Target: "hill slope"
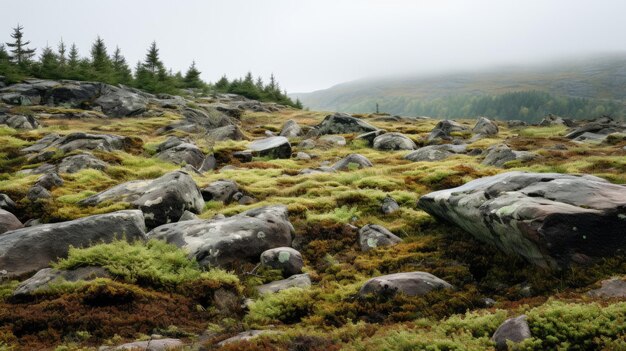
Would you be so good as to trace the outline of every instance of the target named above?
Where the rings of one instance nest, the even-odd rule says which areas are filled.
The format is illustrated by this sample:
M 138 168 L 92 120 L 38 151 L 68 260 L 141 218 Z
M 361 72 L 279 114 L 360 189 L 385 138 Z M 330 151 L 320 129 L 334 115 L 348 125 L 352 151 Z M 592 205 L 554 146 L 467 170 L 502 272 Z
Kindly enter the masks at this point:
M 309 93 L 293 94 L 293 98 L 298 98 L 310 109 L 361 113 L 374 111 L 377 102 L 381 111 L 396 114 L 429 114 L 436 117 L 463 117 L 464 113 L 481 112 L 495 118 L 524 118 L 522 115 L 515 116 L 498 110 L 488 111 L 498 102 L 480 101 L 490 106 L 477 107 L 478 99 L 487 96 L 496 98 L 510 92 L 540 92 L 550 94 L 553 103 L 546 102 L 544 98 L 536 97 L 530 102 L 520 97 L 521 102 L 512 102 L 519 108 L 545 104 L 544 108 L 537 108 L 537 113 L 526 118 L 532 120 L 546 113 L 567 113 L 575 117 L 591 117 L 585 114 L 604 113 L 611 113 L 619 116 L 623 115 L 623 102 L 626 98 L 626 56 L 610 56 L 612 57 L 593 58 L 525 68 L 513 67 L 487 71 L 468 73 L 456 73 L 371 80 L 361 80 L 340 84 L 327 89 Z M 560 105 L 568 105 L 566 109 L 553 108 Z M 575 109 L 569 105 L 577 105 Z

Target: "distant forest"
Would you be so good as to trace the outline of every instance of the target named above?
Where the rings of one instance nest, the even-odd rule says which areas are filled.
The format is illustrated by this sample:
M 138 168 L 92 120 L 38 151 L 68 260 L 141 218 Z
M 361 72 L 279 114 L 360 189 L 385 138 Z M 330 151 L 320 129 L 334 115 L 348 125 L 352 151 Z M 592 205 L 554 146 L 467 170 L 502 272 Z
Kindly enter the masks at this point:
M 12 41 L 5 44 L 0 44 L 0 75 L 9 83 L 17 82 L 29 77 L 48 79 L 65 79 L 87 81 L 96 81 L 112 84 L 123 84 L 154 93 L 180 94 L 186 92 L 198 92 L 206 94 L 213 92 L 239 94 L 252 99 L 275 102 L 298 108 L 303 108 L 299 100 L 293 101 L 281 87 L 272 74 L 268 83 L 264 83 L 261 77 L 254 78 L 250 71 L 245 77 L 231 80 L 224 76 L 214 84 L 204 82 L 200 77 L 201 72 L 197 68 L 194 60 L 184 74 L 167 69 L 160 56 L 156 42 L 152 42 L 143 61 L 139 61 L 132 71 L 118 46 L 110 55 L 103 39 L 98 36 L 92 45 L 89 57 L 81 57 L 75 43 L 68 46 L 62 40 L 54 49 L 48 46 L 43 48 L 39 57 L 35 57 L 36 51 L 24 37 L 23 27 L 17 25 L 11 35 Z
M 528 121 L 537 121 L 549 113 L 557 115 L 580 119 L 591 118 L 604 115 L 619 117 L 624 117 L 624 105 L 613 101 L 556 96 L 540 91 L 521 91 L 506 93 L 499 95 L 472 95 L 453 96 L 429 100 L 420 100 L 409 97 L 385 97 L 379 104 L 379 112 L 404 115 L 418 115 L 434 117 L 459 118 L 464 117 L 483 116 L 505 120 L 518 119 Z M 353 106 L 354 112 L 373 112 L 377 102 L 374 98 L 366 101 L 361 101 Z

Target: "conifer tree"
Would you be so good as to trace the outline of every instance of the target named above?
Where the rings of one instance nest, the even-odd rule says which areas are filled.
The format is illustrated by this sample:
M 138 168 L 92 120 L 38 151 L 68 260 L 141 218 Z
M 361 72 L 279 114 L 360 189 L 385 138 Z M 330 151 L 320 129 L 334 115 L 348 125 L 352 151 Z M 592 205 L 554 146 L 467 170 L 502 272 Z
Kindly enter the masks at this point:
M 144 65 L 147 70 L 153 74 L 159 73 L 159 70 L 164 70 L 164 66 L 159 57 L 159 50 L 157 47 L 156 41 L 153 41 L 149 49 L 144 62 Z
M 13 28 L 13 32 L 10 36 L 14 39 L 14 43 L 5 43 L 9 47 L 12 54 L 10 56 L 12 61 L 17 64 L 21 66 L 25 65 L 29 63 L 31 58 L 35 55 L 35 49 L 31 49 L 27 47 L 30 43 L 30 41 L 25 41 L 23 38 L 23 27 L 18 24 L 17 27 Z
M 91 49 L 91 64 L 95 72 L 95 75 L 99 80 L 106 81 L 111 70 L 111 61 L 108 55 L 107 51 L 106 46 L 102 38 L 98 36 Z
M 114 82 L 124 84 L 130 84 L 132 81 L 132 74 L 130 68 L 129 68 L 125 58 L 121 53 L 120 47 L 116 47 L 112 59 L 113 68 L 115 76 Z
M 68 66 L 75 69 L 78 65 L 80 59 L 78 50 L 74 42 L 71 46 L 70 49 L 68 59 Z
M 217 91 L 220 92 L 226 92 L 229 90 L 230 84 L 230 83 L 228 79 L 224 74 L 215 84 L 214 86 Z
M 205 83 L 201 80 L 200 76 L 201 72 L 197 68 L 194 60 L 191 65 L 187 71 L 183 79 L 184 86 L 187 88 L 196 88 L 200 89 L 204 87 Z
M 43 50 L 40 59 L 36 72 L 40 78 L 51 79 L 61 78 L 61 73 L 59 69 L 59 61 L 57 56 L 52 49 L 47 45 Z
M 65 66 L 67 62 L 66 51 L 66 46 L 62 38 L 58 45 L 58 59 L 59 63 L 61 66 Z

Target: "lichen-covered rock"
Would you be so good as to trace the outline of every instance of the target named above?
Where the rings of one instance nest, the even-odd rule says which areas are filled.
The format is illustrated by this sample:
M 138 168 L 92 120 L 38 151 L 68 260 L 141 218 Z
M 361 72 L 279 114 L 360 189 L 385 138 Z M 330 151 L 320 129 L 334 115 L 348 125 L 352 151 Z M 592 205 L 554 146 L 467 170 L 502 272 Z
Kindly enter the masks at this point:
M 17 209 L 17 205 L 16 204 L 8 195 L 1 193 L 0 194 L 0 209 L 2 209 L 13 213 Z
M 0 234 L 13 230 L 18 229 L 23 227 L 23 225 L 19 219 L 14 215 L 10 212 L 0 208 Z
M 0 276 L 11 277 L 21 276 L 47 267 L 51 261 L 66 257 L 70 246 L 79 248 L 89 246 L 98 242 L 110 242 L 115 239 L 124 239 L 130 241 L 141 240 L 145 239 L 145 227 L 143 214 L 137 210 L 125 210 L 105 214 L 90 216 L 71 221 L 39 225 L 10 231 L 0 235 Z
M 383 214 L 390 214 L 398 210 L 400 207 L 398 204 L 391 196 L 387 195 L 383 200 L 381 206 L 381 210 Z
M 84 153 L 76 155 L 69 156 L 62 159 L 58 166 L 58 173 L 75 173 L 81 170 L 86 169 L 94 169 L 102 171 L 105 170 L 108 165 L 107 163 L 97 158 L 92 154 L 88 152 L 84 152 Z
M 52 194 L 46 189 L 40 185 L 34 185 L 34 186 L 30 188 L 27 194 L 27 198 L 32 202 L 38 201 L 39 200 L 52 198 Z
M 362 120 L 345 113 L 335 113 L 335 114 L 326 116 L 324 120 L 315 128 L 320 135 L 330 134 L 364 133 L 374 131 L 378 129 Z
M 177 221 L 186 209 L 195 213 L 200 213 L 204 207 L 204 202 L 199 189 L 189 174 L 182 171 L 174 171 L 152 180 L 139 180 L 123 183 L 80 201 L 79 204 L 85 206 L 94 206 L 106 201 L 119 202 L 127 202 L 143 211 L 147 228 L 153 228 L 163 224 Z
M 349 170 L 351 166 L 358 169 L 371 167 L 374 165 L 365 156 L 358 154 L 350 154 L 345 157 L 331 166 L 331 170 L 340 171 Z
M 460 145 L 444 144 L 442 145 L 431 145 L 420 148 L 404 156 L 404 160 L 405 159 L 416 162 L 427 161 L 427 162 L 438 161 L 445 159 L 455 154 L 462 153 L 466 152 L 466 145 Z
M 121 117 L 137 115 L 142 113 L 147 109 L 148 99 L 145 97 L 131 90 L 123 88 L 110 86 L 106 86 L 103 90 L 103 94 L 94 101 L 94 106 L 99 106 L 106 115 L 113 117 Z
M 486 155 L 482 163 L 482 164 L 491 166 L 502 167 L 508 162 L 517 160 L 523 162 L 530 161 L 537 157 L 537 155 L 531 152 L 525 151 L 517 151 L 513 150 L 505 144 L 498 144 L 490 147 L 483 153 Z
M 222 347 L 224 346 L 235 342 L 244 341 L 250 340 L 264 334 L 273 333 L 273 331 L 263 330 L 248 330 L 250 331 L 245 331 L 238 334 L 230 338 L 224 340 L 217 344 L 218 347 Z
M 547 114 L 549 115 L 545 116 L 539 124 L 539 126 L 554 126 L 563 125 L 569 127 L 573 127 L 576 125 L 574 121 L 570 119 L 566 118 L 559 117 L 552 114 Z
M 337 135 L 324 135 L 319 138 L 319 142 L 324 142 L 333 145 L 341 146 L 345 146 L 347 144 L 346 140 L 343 136 Z
M 81 267 L 70 270 L 59 270 L 51 268 L 44 268 L 28 279 L 20 283 L 14 291 L 12 296 L 17 297 L 27 296 L 40 291 L 45 291 L 50 285 L 52 283 L 64 281 L 65 282 L 72 282 L 92 280 L 98 278 L 107 278 L 111 276 L 105 268 L 94 266 L 89 266 L 87 267 Z
M 373 141 L 373 147 L 378 150 L 413 150 L 417 148 L 416 144 L 410 139 L 404 135 L 400 133 L 386 133 L 376 137 Z
M 362 251 L 368 251 L 377 247 L 390 246 L 395 245 L 403 240 L 392 233 L 386 228 L 382 226 L 374 224 L 369 224 L 359 229 L 359 244 Z
M 434 192 L 421 197 L 417 206 L 435 217 L 454 223 L 483 241 L 496 246 L 505 252 L 522 256 L 532 263 L 544 267 L 566 267 L 571 262 L 588 262 L 594 259 L 606 257 L 626 248 L 626 190 L 626 186 L 613 184 L 597 177 L 586 175 L 580 176 L 550 173 L 528 173 L 515 171 L 478 179 L 459 187 Z
M 63 179 L 56 173 L 51 172 L 46 174 L 45 174 L 38 178 L 35 184 L 36 185 L 40 186 L 48 190 L 50 190 L 56 187 L 62 186 L 64 183 Z
M 254 154 L 258 156 L 265 157 L 285 159 L 291 157 L 291 146 L 287 138 L 282 136 L 276 136 L 263 139 L 256 140 L 249 144 L 249 148 L 252 152 Z
M 522 315 L 518 317 L 508 319 L 499 326 L 492 337 L 492 341 L 496 343 L 496 350 L 501 351 L 505 351 L 509 349 L 507 342 L 508 341 L 515 343 L 521 342 L 531 337 L 530 329 L 526 321 L 526 315 Z
M 160 152 L 155 156 L 159 159 L 177 164 L 185 164 L 190 165 L 200 172 L 208 170 L 204 167 L 206 156 L 196 145 L 176 137 L 172 137 L 163 143 L 159 145 L 158 149 Z
M 499 131 L 497 124 L 493 121 L 485 117 L 479 117 L 475 125 L 472 130 L 473 133 L 478 134 L 484 136 L 496 135 Z
M 118 346 L 108 347 L 101 348 L 100 351 L 134 351 L 138 350 L 145 351 L 164 351 L 179 350 L 186 345 L 179 339 L 167 338 L 162 339 L 153 339 L 145 341 L 137 341 L 123 344 Z
M 302 133 L 302 129 L 296 121 L 292 120 L 287 120 L 283 126 L 279 135 L 282 136 L 289 138 L 299 137 Z
M 262 265 L 274 269 L 278 269 L 282 271 L 284 277 L 288 277 L 302 272 L 303 260 L 299 251 L 289 247 L 280 247 L 267 250 L 262 253 L 260 257 L 260 261 Z
M 201 193 L 203 197 L 204 201 L 219 201 L 227 204 L 233 201 L 234 195 L 239 192 L 238 184 L 234 181 L 222 179 L 211 183 L 205 188 L 201 189 Z
M 381 135 L 386 133 L 387 131 L 383 129 L 379 129 L 379 130 L 369 132 L 361 134 L 356 137 L 357 140 L 362 140 L 366 141 L 369 146 L 373 146 L 374 140 L 377 137 Z
M 311 280 L 308 274 L 304 273 L 305 274 L 299 274 L 293 275 L 288 278 L 281 280 L 276 281 L 261 285 L 256 287 L 257 291 L 261 294 L 276 293 L 280 291 L 295 287 L 305 289 L 311 287 Z
M 372 294 L 384 296 L 388 296 L 398 293 L 402 293 L 409 296 L 422 296 L 434 290 L 453 288 L 452 285 L 441 279 L 429 273 L 416 271 L 418 272 L 408 272 L 391 274 L 373 278 L 365 282 L 358 294 L 363 297 Z
M 215 128 L 208 131 L 206 136 L 209 140 L 213 141 L 236 140 L 234 141 L 243 140 L 245 137 L 243 133 L 238 126 L 234 125 L 227 125 L 221 127 Z
M 443 120 L 438 122 L 434 129 L 430 133 L 427 139 L 428 141 L 432 141 L 436 139 L 451 140 L 453 136 L 452 137 L 452 133 L 459 132 L 465 132 L 468 128 L 454 121 L 450 120 Z
M 587 294 L 593 297 L 608 298 L 626 298 L 626 279 L 623 277 L 619 278 L 613 278 L 605 280 L 601 282 L 601 287 L 590 291 Z
M 168 224 L 155 228 L 148 234 L 148 238 L 161 239 L 183 248 L 203 266 L 225 265 L 237 260 L 243 260 L 258 261 L 260 253 L 272 248 L 290 246 L 294 229 L 287 216 L 287 208 L 283 206 L 267 206 L 249 210 L 240 214 L 222 219 L 202 220 L 194 220 Z
M 31 130 L 39 128 L 39 122 L 33 116 L 13 115 L 4 115 L 0 114 L 0 124 L 4 124 L 14 129 L 20 129 Z

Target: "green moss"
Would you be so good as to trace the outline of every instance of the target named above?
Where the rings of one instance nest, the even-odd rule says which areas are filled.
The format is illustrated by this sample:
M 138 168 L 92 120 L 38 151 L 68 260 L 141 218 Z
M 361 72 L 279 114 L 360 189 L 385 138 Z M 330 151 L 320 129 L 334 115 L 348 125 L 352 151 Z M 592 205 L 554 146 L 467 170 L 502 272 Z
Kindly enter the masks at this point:
M 290 288 L 274 294 L 267 294 L 250 304 L 248 313 L 245 318 L 246 322 L 254 326 L 260 326 L 272 323 L 292 323 L 297 322 L 312 311 L 314 304 L 314 300 L 310 291 L 299 288 Z

